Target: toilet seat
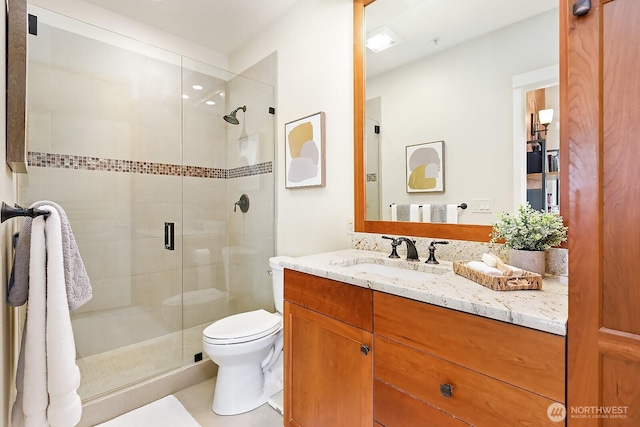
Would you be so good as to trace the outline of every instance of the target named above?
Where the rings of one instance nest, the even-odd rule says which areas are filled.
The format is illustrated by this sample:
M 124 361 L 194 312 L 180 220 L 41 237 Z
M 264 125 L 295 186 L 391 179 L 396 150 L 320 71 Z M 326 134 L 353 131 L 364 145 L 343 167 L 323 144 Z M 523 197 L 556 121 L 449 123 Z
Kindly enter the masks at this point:
M 270 335 L 280 330 L 282 325 L 282 318 L 275 314 L 270 313 L 262 309 L 252 311 L 229 316 L 217 321 L 203 330 L 203 340 L 207 343 L 216 345 L 222 345 L 237 344 L 256 340 Z

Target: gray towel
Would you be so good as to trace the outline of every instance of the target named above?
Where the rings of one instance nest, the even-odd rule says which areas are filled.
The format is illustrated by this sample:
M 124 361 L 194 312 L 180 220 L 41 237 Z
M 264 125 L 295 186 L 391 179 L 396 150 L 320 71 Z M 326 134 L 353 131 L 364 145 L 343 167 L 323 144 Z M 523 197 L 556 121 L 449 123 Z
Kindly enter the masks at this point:
M 446 209 L 447 209 L 446 204 L 431 204 L 431 222 L 436 223 L 446 223 L 447 216 Z
M 68 305 L 70 310 L 77 309 L 92 298 L 92 288 L 68 219 L 62 207 L 52 201 L 41 201 L 33 204 L 29 207 L 36 208 L 45 205 L 53 206 L 60 214 L 62 239 L 65 282 Z M 15 252 L 14 263 L 7 296 L 7 304 L 14 307 L 23 305 L 28 299 L 31 232 L 32 218 L 27 217 L 21 230 Z
M 397 207 L 397 220 L 400 221 L 410 221 L 410 204 L 398 204 Z

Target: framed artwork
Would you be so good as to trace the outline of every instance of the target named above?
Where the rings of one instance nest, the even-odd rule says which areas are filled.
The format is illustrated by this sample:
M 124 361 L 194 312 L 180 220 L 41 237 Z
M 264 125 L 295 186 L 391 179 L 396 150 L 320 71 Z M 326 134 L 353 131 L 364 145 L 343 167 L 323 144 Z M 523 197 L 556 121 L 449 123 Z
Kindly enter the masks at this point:
M 285 124 L 285 188 L 325 187 L 325 112 L 320 112 Z
M 409 193 L 422 192 L 444 192 L 444 141 L 431 142 L 412 145 L 406 147 L 406 191 Z

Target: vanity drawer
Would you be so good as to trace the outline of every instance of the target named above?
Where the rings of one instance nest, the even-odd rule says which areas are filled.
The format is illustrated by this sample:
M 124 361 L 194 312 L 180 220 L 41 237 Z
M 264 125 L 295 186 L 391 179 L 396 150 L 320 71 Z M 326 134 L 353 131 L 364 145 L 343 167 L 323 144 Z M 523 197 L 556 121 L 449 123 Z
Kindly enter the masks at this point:
M 369 289 L 287 269 L 284 270 L 284 299 L 290 302 L 368 331 L 373 332 L 373 291 Z
M 374 345 L 375 350 L 374 373 L 375 377 L 452 415 L 476 426 L 557 426 L 547 415 L 547 410 L 550 404 L 555 403 L 551 399 L 538 395 L 423 352 L 376 335 Z M 452 387 L 451 397 L 445 397 L 441 392 L 441 385 L 448 385 Z
M 433 427 L 461 427 L 468 426 L 468 424 L 457 419 L 448 414 L 410 396 L 379 380 L 375 380 L 374 385 L 374 418 L 386 427 L 428 426 Z
M 565 341 L 563 337 L 462 312 L 387 294 L 376 292 L 374 296 L 374 319 L 376 334 L 405 344 L 441 358 L 542 395 L 564 404 L 565 396 Z

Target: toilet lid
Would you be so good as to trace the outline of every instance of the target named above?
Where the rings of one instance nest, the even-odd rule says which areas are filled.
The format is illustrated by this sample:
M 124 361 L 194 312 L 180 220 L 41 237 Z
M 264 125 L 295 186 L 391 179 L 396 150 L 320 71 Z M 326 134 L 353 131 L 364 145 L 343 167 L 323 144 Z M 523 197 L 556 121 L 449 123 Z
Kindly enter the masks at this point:
M 212 344 L 232 344 L 252 341 L 269 335 L 278 331 L 281 327 L 282 318 L 275 314 L 270 313 L 262 309 L 253 311 L 242 313 L 226 317 L 213 323 L 203 330 L 203 338 L 208 342 Z

